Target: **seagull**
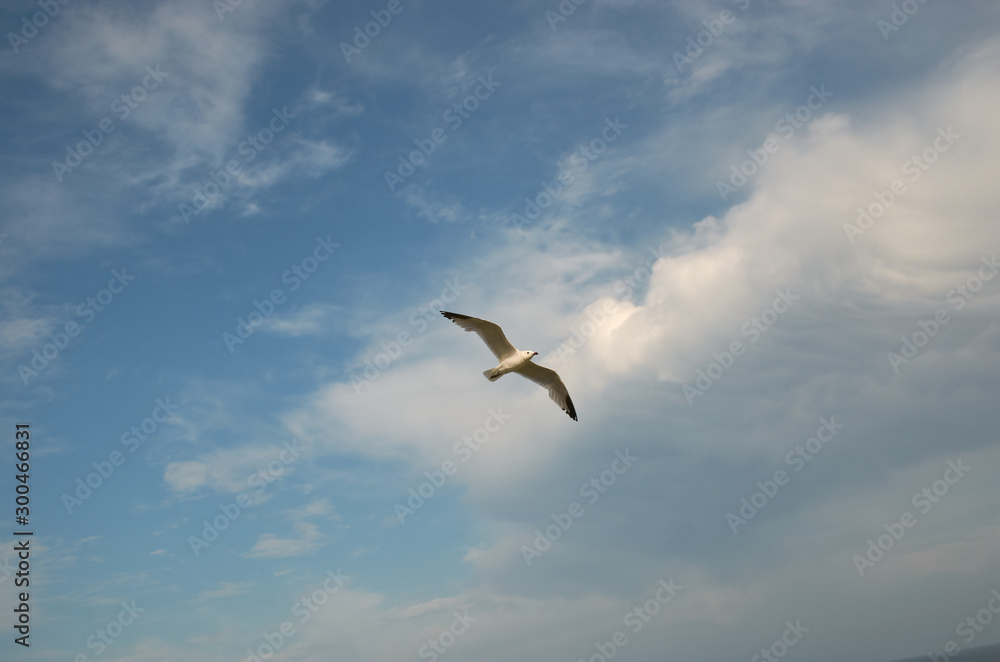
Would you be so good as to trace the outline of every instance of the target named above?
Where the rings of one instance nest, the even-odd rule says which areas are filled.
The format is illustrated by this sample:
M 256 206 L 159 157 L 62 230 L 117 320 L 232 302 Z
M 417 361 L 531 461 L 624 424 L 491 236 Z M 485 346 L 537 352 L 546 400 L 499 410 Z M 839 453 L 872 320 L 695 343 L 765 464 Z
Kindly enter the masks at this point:
M 441 311 L 442 315 L 467 331 L 476 333 L 500 362 L 496 367 L 482 372 L 491 383 L 507 373 L 514 372 L 546 388 L 552 400 L 575 421 L 578 420 L 575 408 L 566 387 L 559 376 L 555 371 L 531 362 L 538 353 L 533 351 L 522 351 L 517 349 L 508 341 L 500 327 L 496 324 L 485 320 L 451 312 Z

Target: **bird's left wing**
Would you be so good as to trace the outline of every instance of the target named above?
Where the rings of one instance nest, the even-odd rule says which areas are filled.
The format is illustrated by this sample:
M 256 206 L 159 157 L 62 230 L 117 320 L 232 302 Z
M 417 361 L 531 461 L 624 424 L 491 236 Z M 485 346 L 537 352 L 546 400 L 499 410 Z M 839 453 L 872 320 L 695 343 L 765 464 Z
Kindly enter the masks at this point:
M 551 399 L 576 422 L 578 420 L 576 411 L 567 389 L 559 376 L 555 371 L 533 363 L 529 362 L 515 372 L 546 388 Z
M 467 331 L 474 332 L 481 338 L 496 357 L 500 361 L 517 352 L 516 348 L 508 341 L 500 327 L 494 323 L 481 319 L 445 311 L 441 311 L 442 315 Z

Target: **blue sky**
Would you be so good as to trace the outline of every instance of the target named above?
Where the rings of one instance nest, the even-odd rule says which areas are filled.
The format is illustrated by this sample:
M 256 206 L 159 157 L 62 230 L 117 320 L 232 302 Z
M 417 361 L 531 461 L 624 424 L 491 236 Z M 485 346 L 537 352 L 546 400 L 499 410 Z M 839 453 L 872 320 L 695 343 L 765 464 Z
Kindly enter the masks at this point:
M 6 2 L 3 11 L 0 190 L 0 349 L 4 454 L 0 607 L 14 609 L 14 424 L 31 424 L 31 649 L 19 647 L 5 624 L 4 658 L 40 660 L 557 660 L 736 660 L 741 659 L 886 660 L 1000 642 L 992 591 L 998 591 L 998 224 L 1000 17 L 995 3 L 584 0 L 575 2 L 199 2 L 158 2 Z M 513 343 L 563 375 L 581 419 L 573 423 L 535 385 L 511 375 L 491 385 L 480 375 L 494 360 L 481 342 L 436 314 L 442 308 L 499 322 Z

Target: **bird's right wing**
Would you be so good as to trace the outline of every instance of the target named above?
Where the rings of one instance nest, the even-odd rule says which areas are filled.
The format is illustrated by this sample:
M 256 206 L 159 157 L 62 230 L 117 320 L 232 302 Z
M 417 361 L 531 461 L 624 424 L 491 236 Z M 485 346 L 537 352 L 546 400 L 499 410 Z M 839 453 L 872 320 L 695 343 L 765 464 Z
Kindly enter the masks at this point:
M 578 420 L 576 410 L 566 387 L 557 373 L 553 370 L 529 361 L 514 372 L 547 389 L 551 399 L 576 422 Z
M 502 330 L 497 324 L 477 318 L 445 311 L 441 311 L 442 315 L 467 331 L 474 332 L 482 339 L 499 361 L 517 352 L 516 348 L 508 341 Z

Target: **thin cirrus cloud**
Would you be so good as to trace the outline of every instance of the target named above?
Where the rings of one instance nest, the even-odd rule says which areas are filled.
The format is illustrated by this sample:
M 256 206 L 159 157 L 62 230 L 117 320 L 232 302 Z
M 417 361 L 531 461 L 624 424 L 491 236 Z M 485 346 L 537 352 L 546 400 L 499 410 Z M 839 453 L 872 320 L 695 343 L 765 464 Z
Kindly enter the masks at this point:
M 252 548 L 244 555 L 249 558 L 265 558 L 280 559 L 312 554 L 319 550 L 324 538 L 316 524 L 309 522 L 297 522 L 292 526 L 297 536 L 290 538 L 281 538 L 277 534 L 269 533 L 262 534 Z

